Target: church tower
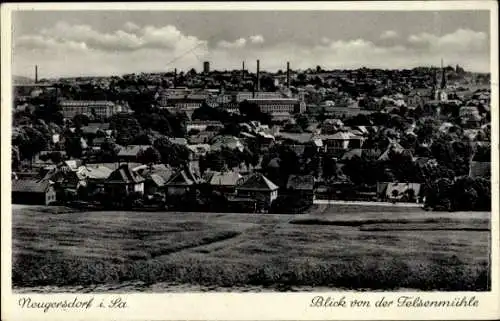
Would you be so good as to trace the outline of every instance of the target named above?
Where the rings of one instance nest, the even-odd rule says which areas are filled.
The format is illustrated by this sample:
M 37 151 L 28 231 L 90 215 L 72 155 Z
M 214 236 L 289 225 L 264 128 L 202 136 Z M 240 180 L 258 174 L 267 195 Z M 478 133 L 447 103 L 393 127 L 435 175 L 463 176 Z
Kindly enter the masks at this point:
M 441 60 L 441 70 L 442 74 L 441 79 L 441 85 L 440 89 L 446 89 L 446 74 L 445 69 L 443 65 L 443 60 Z
M 434 100 L 438 101 L 443 102 L 448 100 L 448 97 L 446 89 L 447 85 L 446 80 L 446 74 L 445 69 L 443 64 L 443 60 L 441 60 L 441 82 L 439 87 L 438 89 L 437 82 L 437 74 L 435 70 L 434 75 L 434 82 L 433 86 L 434 92 Z

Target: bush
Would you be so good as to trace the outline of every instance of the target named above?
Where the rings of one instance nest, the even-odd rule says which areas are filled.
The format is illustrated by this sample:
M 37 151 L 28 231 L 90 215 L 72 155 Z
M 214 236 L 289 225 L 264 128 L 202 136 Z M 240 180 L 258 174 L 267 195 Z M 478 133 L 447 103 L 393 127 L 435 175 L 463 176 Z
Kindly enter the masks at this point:
M 447 179 L 439 179 L 426 187 L 426 201 L 425 206 L 438 211 L 450 210 L 455 211 L 487 211 L 491 210 L 491 185 L 489 180 L 482 178 L 475 178 L 465 176 L 457 178 L 453 183 Z
M 311 207 L 312 203 L 302 197 L 295 196 L 291 195 L 282 195 L 275 199 L 271 205 L 270 212 L 272 213 L 285 214 L 298 213 L 302 213 Z

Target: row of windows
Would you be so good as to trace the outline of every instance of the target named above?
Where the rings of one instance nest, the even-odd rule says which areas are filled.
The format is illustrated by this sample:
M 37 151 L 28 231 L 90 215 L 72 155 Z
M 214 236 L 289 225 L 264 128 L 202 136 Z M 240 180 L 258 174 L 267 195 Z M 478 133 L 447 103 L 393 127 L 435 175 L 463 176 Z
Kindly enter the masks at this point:
M 295 108 L 294 105 L 264 105 L 259 107 L 262 112 L 268 112 L 266 113 L 273 112 L 294 112 Z

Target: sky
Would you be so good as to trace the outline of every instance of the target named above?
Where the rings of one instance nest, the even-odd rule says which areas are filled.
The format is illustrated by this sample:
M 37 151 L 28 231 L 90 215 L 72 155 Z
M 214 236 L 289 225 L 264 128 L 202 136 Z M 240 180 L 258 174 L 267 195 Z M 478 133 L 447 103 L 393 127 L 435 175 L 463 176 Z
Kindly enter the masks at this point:
M 192 68 L 202 71 L 203 61 L 210 61 L 211 69 L 239 69 L 244 60 L 248 69 L 254 70 L 258 58 L 262 70 L 274 71 L 285 68 L 288 60 L 292 69 L 314 68 L 318 65 L 325 69 L 378 68 L 411 68 L 418 66 L 439 65 L 442 58 L 446 65 L 460 65 L 469 71 L 486 72 L 490 69 L 490 25 L 489 11 L 255 11 L 15 11 L 12 17 L 13 60 L 13 75 L 34 77 L 34 64 L 39 65 L 39 78 L 72 76 L 113 75 L 142 72 L 166 72 L 174 69 L 185 70 Z

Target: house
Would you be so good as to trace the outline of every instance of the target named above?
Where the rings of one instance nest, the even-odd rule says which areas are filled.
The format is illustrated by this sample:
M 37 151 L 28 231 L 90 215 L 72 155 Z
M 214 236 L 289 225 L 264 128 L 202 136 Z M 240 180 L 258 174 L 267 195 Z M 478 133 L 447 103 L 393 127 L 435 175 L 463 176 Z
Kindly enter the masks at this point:
M 236 187 L 236 193 L 238 198 L 248 198 L 257 200 L 260 203 L 264 205 L 264 207 L 269 207 L 273 201 L 277 198 L 278 194 L 278 186 L 272 182 L 261 173 L 254 173 L 240 179 Z
M 334 153 L 345 151 L 349 149 L 361 148 L 365 139 L 364 137 L 355 135 L 349 132 L 338 132 L 334 134 L 322 135 L 317 136 L 322 140 L 324 145 L 327 152 Z
M 218 135 L 220 136 L 216 136 L 210 141 L 211 147 L 211 151 L 219 151 L 223 148 L 226 148 L 232 150 L 239 150 L 241 153 L 244 149 L 244 145 L 241 142 L 239 138 L 233 136 L 225 135 Z
M 261 112 L 271 114 L 277 112 L 298 113 L 302 113 L 306 111 L 306 106 L 305 102 L 299 99 L 293 98 L 250 98 L 246 100 L 250 103 L 256 104 Z
M 49 205 L 56 201 L 56 192 L 51 181 L 47 180 L 22 179 L 18 180 L 12 180 L 12 203 L 15 204 L 43 205 Z
M 236 190 L 236 186 L 238 182 L 243 176 L 237 172 L 233 171 L 218 172 L 212 171 L 208 171 L 203 175 L 203 180 L 211 186 L 215 190 L 227 195 L 230 194 L 234 194 Z
M 193 145 L 202 144 L 207 144 L 212 138 L 216 136 L 216 133 L 214 132 L 205 131 L 194 135 L 190 135 L 187 140 L 188 140 L 188 143 Z
M 83 136 L 88 137 L 94 137 L 98 135 L 99 134 L 103 136 L 110 136 L 112 131 L 110 129 L 110 124 L 108 123 L 90 123 L 86 126 L 82 126 L 80 129 L 82 133 Z
M 190 158 L 193 160 L 199 159 L 201 155 L 202 156 L 205 156 L 210 150 L 210 145 L 206 144 L 194 144 L 190 145 L 187 145 L 188 150 L 189 148 L 190 154 Z
M 108 142 L 114 143 L 114 139 L 111 137 L 97 137 L 93 139 L 92 142 L 91 146 L 93 150 L 100 150 L 103 143 Z
M 459 110 L 459 117 L 462 125 L 466 126 L 470 128 L 474 127 L 476 128 L 480 126 L 482 118 L 477 107 L 475 106 L 464 106 L 466 107 L 461 107 Z
M 280 141 L 289 140 L 294 141 L 300 144 L 304 144 L 312 141 L 313 137 L 314 136 L 310 133 L 297 133 L 281 132 L 276 136 L 277 140 L 282 140 Z
M 186 131 L 189 132 L 194 129 L 200 131 L 204 131 L 210 129 L 214 129 L 217 131 L 223 128 L 224 128 L 224 126 L 220 121 L 202 120 L 195 120 L 191 121 L 187 121 L 186 124 Z
M 321 133 L 326 134 L 336 133 L 337 132 L 342 129 L 343 125 L 344 125 L 343 122 L 339 119 L 333 119 L 329 118 L 331 119 L 325 119 L 322 124 L 321 127 Z
M 406 104 L 410 109 L 414 109 L 418 107 L 423 107 L 427 101 L 428 101 L 431 94 L 432 93 L 428 90 L 424 89 L 425 91 L 426 92 L 415 90 L 414 90 L 409 94 L 408 95 L 405 100 Z
M 378 158 L 380 156 L 380 152 L 378 150 L 370 149 L 364 149 L 356 148 L 358 149 L 353 149 L 346 152 L 342 155 L 341 160 L 344 161 L 348 161 L 356 157 L 368 159 L 374 158 Z
M 106 179 L 110 176 L 113 171 L 114 170 L 101 164 L 87 164 L 80 167 L 79 170 L 84 176 L 86 180 L 87 193 L 90 195 L 101 194 L 105 192 L 104 186 Z
M 54 187 L 58 195 L 58 199 L 62 199 L 67 200 L 75 199 L 79 196 L 79 191 L 87 186 L 86 178 L 84 174 L 80 171 L 76 170 L 71 170 L 64 166 L 62 167 L 51 170 L 45 177 L 49 179 L 54 183 Z
M 286 187 L 287 189 L 287 193 L 291 196 L 303 199 L 312 204 L 314 200 L 314 177 L 311 175 L 290 175 L 288 179 Z
M 144 195 L 144 178 L 130 167 L 128 164 L 122 164 L 115 170 L 111 173 L 104 183 L 105 188 L 105 192 L 113 199 L 118 199 L 122 200 L 127 197 L 135 194 Z
M 394 140 L 390 140 L 390 142 L 387 148 L 381 155 L 378 159 L 380 161 L 386 161 L 390 159 L 391 152 L 392 153 L 394 153 L 406 155 L 412 158 L 413 160 L 413 157 L 410 151 L 403 148 L 398 142 Z
M 165 185 L 168 196 L 182 196 L 187 194 L 193 192 L 196 187 L 200 182 L 199 178 L 193 171 L 189 166 L 185 168 L 180 170 L 173 174 L 170 178 Z
M 476 177 L 491 178 L 491 151 L 490 153 L 491 146 L 487 149 L 481 148 L 475 152 L 470 162 L 469 175 L 471 177 Z M 485 144 L 477 143 L 477 148 L 481 146 L 484 148 Z
M 187 139 L 182 137 L 168 137 L 168 140 L 173 144 L 186 146 L 188 143 Z
M 134 169 L 136 171 L 143 177 L 145 178 L 144 187 L 144 193 L 150 198 L 156 195 L 165 195 L 165 186 L 168 181 L 172 176 L 174 172 L 170 166 L 162 164 L 155 164 L 153 165 L 143 165 L 139 167 Z
M 196 109 L 201 107 L 204 102 L 206 102 L 208 95 L 198 94 L 187 94 L 183 95 L 172 95 L 167 97 L 166 105 L 173 106 L 176 110 L 185 111 L 192 111 Z
M 83 114 L 91 116 L 94 115 L 103 119 L 108 118 L 115 114 L 125 111 L 126 107 L 114 103 L 110 101 L 83 101 L 69 100 L 65 100 L 60 102 L 60 106 L 62 111 L 63 117 L 67 119 L 73 118 L 74 116 L 79 114 Z
M 125 146 L 120 149 L 117 155 L 118 159 L 123 162 L 135 162 L 137 161 L 140 154 L 145 151 L 149 148 L 153 146 L 149 145 L 127 145 L 129 146 Z

